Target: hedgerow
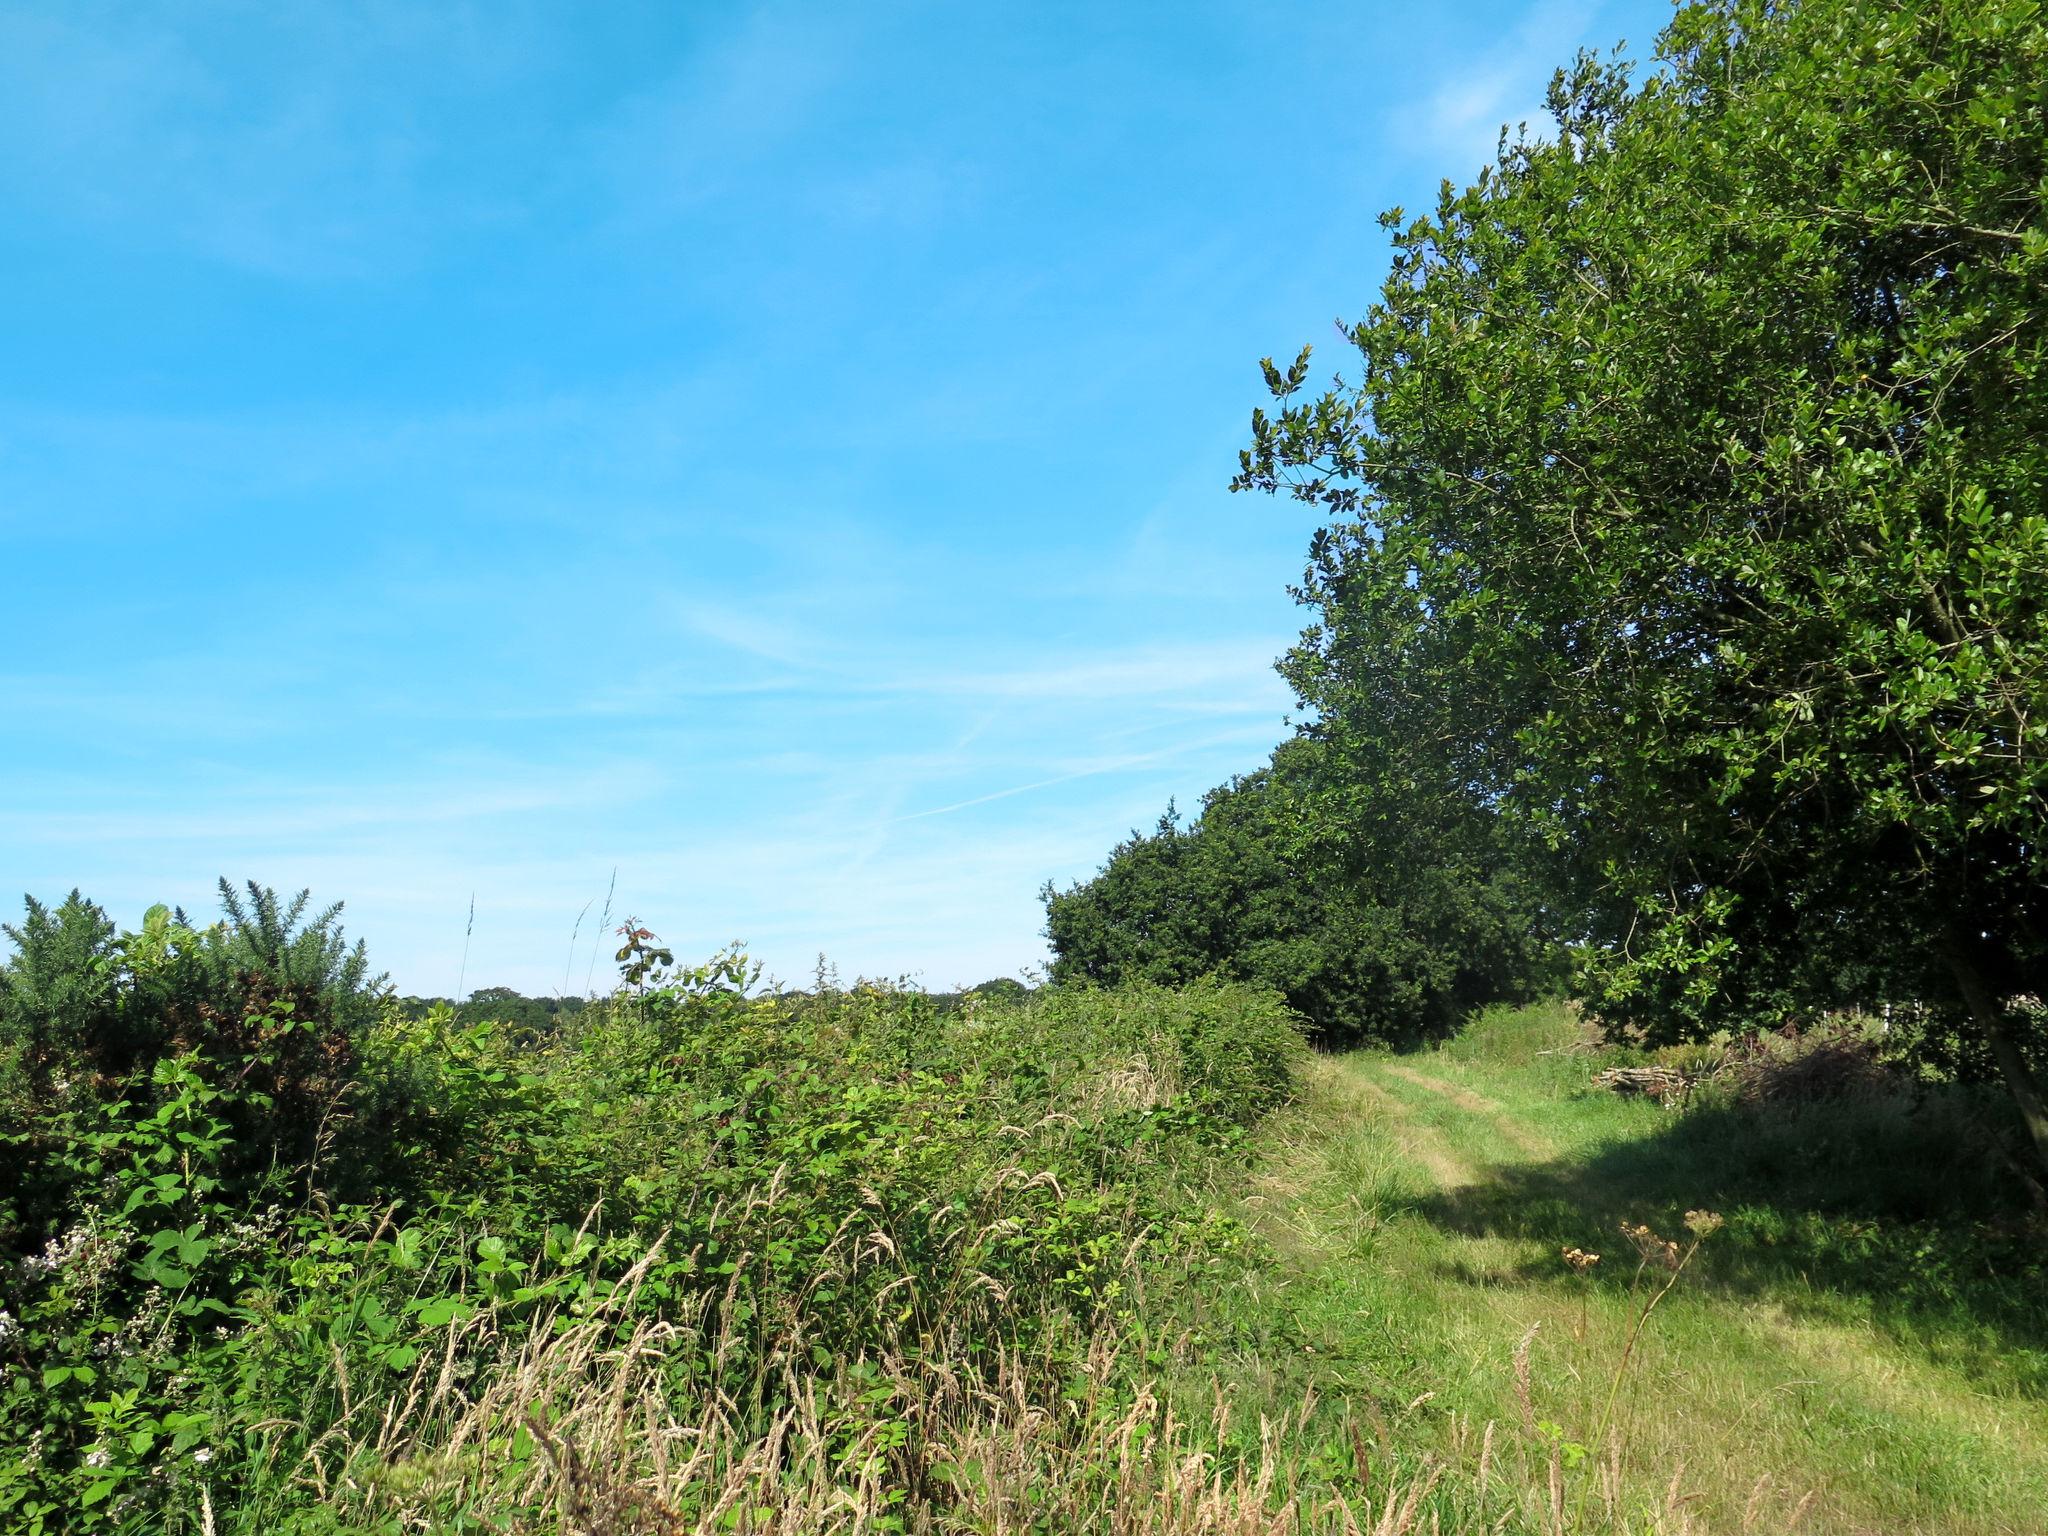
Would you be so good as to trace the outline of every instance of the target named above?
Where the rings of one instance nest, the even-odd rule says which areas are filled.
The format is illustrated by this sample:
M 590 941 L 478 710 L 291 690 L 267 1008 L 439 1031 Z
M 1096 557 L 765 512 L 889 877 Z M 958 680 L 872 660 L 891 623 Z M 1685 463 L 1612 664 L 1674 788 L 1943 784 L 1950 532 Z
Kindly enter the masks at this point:
M 387 1529 L 542 1519 L 589 1442 L 552 1427 L 563 1350 L 610 1363 L 602 1379 L 727 1447 L 698 1480 L 708 1499 L 801 1406 L 826 1444 L 859 1449 L 826 1478 L 932 1496 L 931 1381 L 1056 1401 L 1150 1254 L 1189 1253 L 1234 1240 L 1199 1204 L 1169 1198 L 1176 1175 L 1227 1150 L 1290 1091 L 1301 1047 L 1293 1020 L 1270 993 L 1235 985 L 1054 992 L 942 1014 L 923 993 L 880 985 L 778 994 L 735 952 L 700 966 L 640 965 L 617 996 L 567 1017 L 553 1033 L 361 1006 L 376 990 L 363 973 L 307 978 L 211 963 L 235 938 L 157 913 L 127 936 L 77 898 L 23 926 L 0 988 L 0 1038 L 8 1084 L 0 1145 L 15 1170 L 0 1221 L 0 1527 L 36 1531 Z M 93 1053 L 110 1022 L 141 1043 L 118 1062 Z M 610 1468 L 608 1487 L 630 1489 L 648 1468 Z

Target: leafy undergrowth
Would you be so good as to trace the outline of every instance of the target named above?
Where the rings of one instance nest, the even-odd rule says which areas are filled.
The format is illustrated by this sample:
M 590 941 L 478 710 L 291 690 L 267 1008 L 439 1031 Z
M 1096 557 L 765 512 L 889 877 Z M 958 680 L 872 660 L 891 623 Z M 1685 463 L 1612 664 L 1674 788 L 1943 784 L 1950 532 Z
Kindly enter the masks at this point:
M 1123 1345 L 1148 1267 L 1198 1266 L 1241 1245 L 1242 1229 L 1184 1193 L 1185 1178 L 1242 1145 L 1248 1127 L 1291 1094 L 1304 1053 L 1292 1021 L 1269 993 L 1227 985 L 1047 994 L 942 1018 L 921 993 L 871 987 L 764 997 L 737 956 L 694 969 L 642 968 L 631 988 L 547 1034 L 392 1014 L 351 1031 L 310 992 L 296 1009 L 255 985 L 225 1014 L 203 936 L 167 921 L 119 940 L 87 910 L 71 947 L 32 933 L 10 972 L 5 1149 L 19 1173 L 0 1204 L 0 1527 L 10 1531 L 287 1532 L 1010 1529 L 1252 1530 L 1289 1499 L 1279 1459 L 1225 1474 L 1199 1453 L 1214 1436 L 1171 1417 L 1125 1364 Z M 84 995 L 103 1015 L 77 1038 L 156 1041 L 124 1064 L 64 1059 L 65 1010 Z
M 2048 1504 L 2048 1284 L 2042 1227 L 2025 1215 L 2021 1186 L 1983 1158 L 1983 1121 L 2004 1109 L 1949 1088 L 1792 1106 L 1698 1105 L 1682 1112 L 1592 1089 L 1589 1077 L 1610 1055 L 1587 1045 L 1572 1010 L 1551 1005 L 1486 1014 L 1445 1047 L 1406 1055 L 1367 1053 L 1317 1063 L 1304 1113 L 1275 1122 L 1264 1177 L 1236 1206 L 1280 1257 L 1279 1266 L 1185 1297 L 1219 1362 L 1237 1376 L 1240 1420 L 1317 1400 L 1297 1439 L 1331 1465 L 1365 1456 L 1395 1479 L 1438 1478 L 1426 1507 L 1446 1529 L 2034 1533 Z M 1644 1307 L 1689 1252 L 1683 1274 L 1644 1321 Z

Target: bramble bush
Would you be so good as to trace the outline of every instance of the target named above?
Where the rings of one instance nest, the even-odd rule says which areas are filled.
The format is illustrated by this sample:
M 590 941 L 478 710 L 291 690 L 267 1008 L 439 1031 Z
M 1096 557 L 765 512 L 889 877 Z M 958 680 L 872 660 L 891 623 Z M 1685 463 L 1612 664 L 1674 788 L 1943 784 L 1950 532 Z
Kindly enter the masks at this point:
M 1234 985 L 1054 992 L 943 1011 L 921 992 L 867 984 L 794 996 L 765 991 L 742 954 L 679 967 L 648 946 L 628 958 L 630 984 L 547 1034 L 393 1006 L 324 913 L 307 941 L 293 929 L 305 909 L 262 893 L 204 932 L 160 908 L 128 935 L 83 899 L 31 909 L 0 976 L 0 1147 L 15 1170 L 0 1204 L 0 1526 L 20 1531 L 383 1530 L 538 1519 L 590 1481 L 588 1436 L 557 1403 L 565 1351 L 683 1423 L 712 1413 L 741 1462 L 801 1408 L 836 1457 L 807 1476 L 865 1484 L 873 1498 L 934 1497 L 932 1391 L 1001 1390 L 1058 1400 L 1103 1324 L 1129 1305 L 1137 1258 L 1232 1240 L 1170 1193 L 1177 1176 L 1230 1148 L 1290 1091 L 1302 1046 L 1293 1020 L 1270 992 Z M 706 1465 L 707 1498 L 733 1468 Z

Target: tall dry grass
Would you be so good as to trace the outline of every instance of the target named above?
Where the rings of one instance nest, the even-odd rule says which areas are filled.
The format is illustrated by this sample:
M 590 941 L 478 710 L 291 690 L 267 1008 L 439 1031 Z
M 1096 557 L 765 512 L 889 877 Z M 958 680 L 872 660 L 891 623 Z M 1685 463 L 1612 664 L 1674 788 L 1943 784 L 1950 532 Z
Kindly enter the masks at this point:
M 475 1393 L 464 1389 L 460 1362 L 495 1354 L 488 1316 L 451 1329 L 440 1358 L 420 1361 L 404 1391 L 353 1412 L 293 1472 L 336 1514 L 408 1530 L 441 1530 L 466 1518 L 582 1536 L 669 1536 L 673 1533 L 1051 1532 L 1162 1533 L 1369 1533 L 1390 1536 L 1417 1530 L 1437 1473 L 1375 1494 L 1309 1487 L 1288 1447 L 1294 1423 L 1263 1423 L 1253 1460 L 1219 1457 L 1231 1414 L 1220 1390 L 1205 1422 L 1186 1419 L 1149 1384 L 1134 1387 L 1113 1326 L 1077 1338 L 1050 1316 L 1035 1354 L 1002 1353 L 991 1370 L 964 1370 L 965 1339 L 930 1338 L 923 1349 L 813 1366 L 800 1335 L 778 1340 L 772 1377 L 745 1395 L 675 1393 L 674 1362 L 759 1348 L 718 1322 L 729 1311 L 707 1298 L 662 1321 L 635 1320 L 635 1289 L 655 1256 L 650 1253 L 610 1304 L 579 1317 L 555 1315 L 528 1331 Z
M 1370 1397 L 1341 1407 L 1344 1466 L 1314 1454 L 1331 1417 L 1312 1395 L 1281 1416 L 1239 1426 L 1226 1379 L 1144 1375 L 1130 1330 L 1108 1315 L 1086 1330 L 1065 1315 L 1043 1317 L 1029 1349 L 1004 1349 L 985 1367 L 966 1365 L 1004 1299 L 986 1287 L 963 1287 L 944 1326 L 872 1355 L 819 1362 L 792 1311 L 765 1351 L 758 1326 L 735 1327 L 734 1291 L 699 1297 L 650 1320 L 638 1292 L 659 1254 L 650 1250 L 605 1304 L 500 1335 L 488 1311 L 450 1328 L 439 1354 L 420 1360 L 402 1388 L 349 1406 L 288 1475 L 350 1528 L 435 1532 L 467 1526 L 570 1536 L 819 1536 L 861 1533 L 1100 1533 L 1111 1536 L 1440 1536 L 1456 1532 L 1686 1536 L 1695 1531 L 1679 1468 L 1660 1503 L 1630 1502 L 1617 1441 L 1590 1467 L 1567 1466 L 1571 1445 L 1542 1422 L 1529 1385 L 1533 1329 L 1515 1355 L 1523 1424 L 1453 1422 L 1448 1452 L 1412 1459 Z M 875 1233 L 846 1234 L 848 1263 L 887 1257 Z M 750 1376 L 719 1367 L 742 1358 L 769 1362 Z M 1744 1531 L 1792 1529 L 1762 1521 L 1763 1498 Z M 746 1383 L 708 1392 L 702 1382 Z

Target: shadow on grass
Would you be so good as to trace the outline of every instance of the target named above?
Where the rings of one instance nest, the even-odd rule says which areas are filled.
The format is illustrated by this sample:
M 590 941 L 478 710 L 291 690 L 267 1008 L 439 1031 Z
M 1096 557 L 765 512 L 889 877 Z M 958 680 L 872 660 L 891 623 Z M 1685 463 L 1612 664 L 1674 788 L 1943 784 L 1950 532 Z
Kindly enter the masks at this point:
M 1449 1278 L 1547 1284 L 1564 1276 L 1558 1250 L 1571 1245 L 1608 1255 L 1592 1283 L 1624 1291 L 1635 1268 L 1635 1254 L 1616 1228 L 1622 1220 L 1646 1223 L 1666 1237 L 1684 1239 L 1683 1213 L 1699 1207 L 1720 1211 L 1728 1225 L 1705 1245 L 1685 1284 L 1817 1320 L 1840 1320 L 1843 1298 L 1863 1301 L 1877 1327 L 1982 1380 L 2048 1398 L 2048 1225 L 2030 1214 L 1991 1132 L 2000 1107 L 1964 1090 L 1773 1108 L 1703 1107 L 1676 1114 L 1662 1127 L 1592 1155 L 1505 1168 L 1487 1182 L 1406 1202 L 1406 1206 L 1449 1233 L 1538 1242 L 1548 1252 L 1511 1269 Z

